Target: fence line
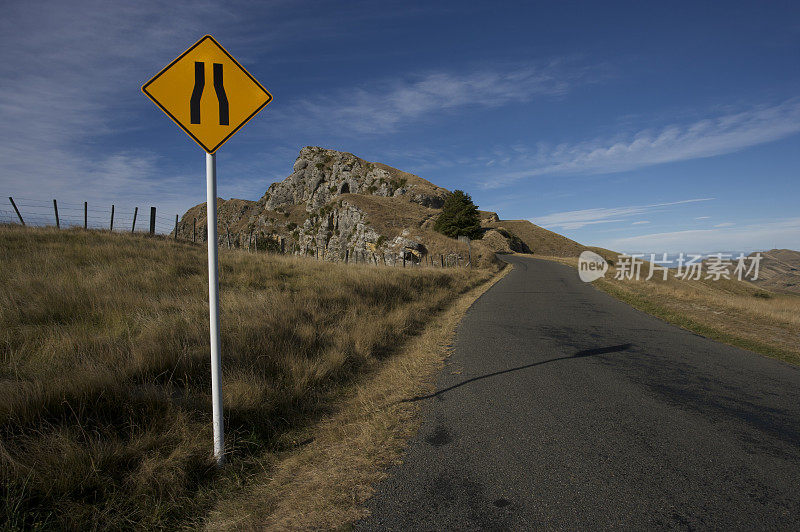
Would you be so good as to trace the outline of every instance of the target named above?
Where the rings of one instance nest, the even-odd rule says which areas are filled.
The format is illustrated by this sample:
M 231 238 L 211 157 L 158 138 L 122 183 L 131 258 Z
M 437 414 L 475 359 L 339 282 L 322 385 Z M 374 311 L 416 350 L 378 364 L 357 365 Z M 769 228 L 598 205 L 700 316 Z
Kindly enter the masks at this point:
M 148 217 L 143 221 L 138 207 L 133 207 L 129 210 L 116 208 L 116 205 L 99 206 L 86 202 L 65 202 L 54 199 L 49 201 L 8 197 L 7 208 L 0 208 L 0 223 L 18 224 L 34 226 L 54 226 L 58 228 L 67 228 L 82 227 L 86 229 L 97 229 L 112 230 L 117 232 L 132 231 L 163 235 L 173 233 L 174 221 L 170 216 L 157 215 L 153 221 Z
M 115 204 L 105 207 L 93 208 L 89 202 L 58 202 L 55 198 L 51 202 L 26 198 L 9 198 L 9 208 L 0 208 L 0 224 L 21 224 L 25 226 L 54 226 L 60 228 L 78 228 L 171 236 L 175 241 L 179 239 L 196 243 L 207 241 L 207 224 L 197 225 L 197 218 L 181 220 L 179 215 L 171 216 L 160 214 L 156 207 L 151 206 L 149 212 L 139 213 L 139 207 L 135 206 L 132 211 L 117 209 Z M 249 229 L 249 234 L 232 234 L 226 224 L 220 232 L 220 246 L 230 249 L 240 249 L 249 251 L 296 255 L 317 260 L 387 267 L 409 267 L 448 268 L 469 267 L 471 261 L 457 253 L 432 255 L 413 252 L 408 248 L 395 252 L 379 253 L 366 249 L 347 248 L 333 257 L 319 246 L 310 247 L 307 242 L 303 248 L 299 242 Z

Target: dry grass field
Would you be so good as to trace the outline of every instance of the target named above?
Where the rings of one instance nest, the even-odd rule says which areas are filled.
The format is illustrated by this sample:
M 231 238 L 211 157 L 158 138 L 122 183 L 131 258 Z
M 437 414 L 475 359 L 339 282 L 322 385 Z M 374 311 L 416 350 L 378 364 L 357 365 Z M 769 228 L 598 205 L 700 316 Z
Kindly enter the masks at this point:
M 329 412 L 335 399 L 365 375 L 378 369 L 409 339 L 462 294 L 491 277 L 489 270 L 409 269 L 323 263 L 305 259 L 234 251 L 221 253 L 221 275 L 223 380 L 229 466 L 218 472 L 209 454 L 211 441 L 206 258 L 204 247 L 164 239 L 71 230 L 0 227 L 0 491 L 0 522 L 4 528 L 170 528 L 197 525 L 209 509 L 273 467 L 276 456 L 300 444 L 291 436 Z
M 648 273 L 648 263 L 644 263 L 641 280 L 615 280 L 616 269 L 612 266 L 603 278 L 594 282 L 594 286 L 643 311 L 707 337 L 795 364 L 800 364 L 800 296 L 789 293 L 779 293 L 763 289 L 747 281 L 702 279 L 698 280 L 678 280 L 670 275 L 665 282 L 658 273 L 649 281 L 644 280 Z M 577 267 L 577 258 L 567 258 L 540 256 L 545 259 L 553 260 Z

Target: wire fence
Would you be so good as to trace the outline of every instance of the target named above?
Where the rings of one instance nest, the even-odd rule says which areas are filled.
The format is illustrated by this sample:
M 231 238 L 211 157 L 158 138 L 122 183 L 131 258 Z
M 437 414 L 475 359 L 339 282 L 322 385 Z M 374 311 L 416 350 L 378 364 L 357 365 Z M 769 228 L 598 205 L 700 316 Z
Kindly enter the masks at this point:
M 197 217 L 191 220 L 160 214 L 156 207 L 148 206 L 144 208 L 127 206 L 120 208 L 115 204 L 105 205 L 24 198 L 8 197 L 8 208 L 0 208 L 0 224 L 21 224 L 27 226 L 53 226 L 61 228 L 80 228 L 118 232 L 170 235 L 176 239 L 187 240 L 197 243 L 207 242 L 207 226 L 198 224 Z M 376 249 L 345 249 L 333 254 L 307 241 L 304 245 L 273 235 L 268 235 L 252 230 L 247 234 L 230 232 L 224 223 L 220 228 L 220 245 L 229 249 L 242 249 L 254 252 L 262 251 L 303 256 L 325 261 L 407 267 L 471 267 L 471 253 L 450 253 L 436 255 L 409 249 L 382 252 Z
M 8 204 L 0 209 L 0 223 L 10 224 L 14 223 L 32 226 L 54 226 L 62 228 L 80 227 L 90 229 L 102 229 L 117 232 L 137 232 L 156 234 L 171 234 L 175 228 L 175 217 L 160 214 L 157 207 L 147 206 L 143 208 L 136 206 L 100 205 L 87 202 L 79 203 L 54 200 L 50 201 L 30 198 L 8 197 Z

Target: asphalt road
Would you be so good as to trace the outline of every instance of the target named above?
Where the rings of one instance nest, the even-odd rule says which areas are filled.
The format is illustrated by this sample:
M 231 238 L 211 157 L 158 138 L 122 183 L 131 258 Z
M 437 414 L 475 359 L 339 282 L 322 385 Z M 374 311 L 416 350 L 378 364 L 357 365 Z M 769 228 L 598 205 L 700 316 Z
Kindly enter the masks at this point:
M 367 504 L 373 515 L 355 524 L 360 530 L 570 529 L 800 529 L 800 368 L 709 340 L 641 313 L 580 281 L 574 269 L 551 262 L 510 256 L 514 270 L 481 297 L 468 312 L 457 331 L 454 352 L 438 380 L 436 393 L 412 399 L 425 402 L 425 421 L 404 458 Z

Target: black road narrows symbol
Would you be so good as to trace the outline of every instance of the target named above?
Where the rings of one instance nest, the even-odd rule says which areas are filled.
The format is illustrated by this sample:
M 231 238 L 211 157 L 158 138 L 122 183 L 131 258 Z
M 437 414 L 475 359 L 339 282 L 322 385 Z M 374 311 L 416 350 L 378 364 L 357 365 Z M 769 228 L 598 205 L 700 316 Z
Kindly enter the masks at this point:
M 190 102 L 190 106 L 191 124 L 201 124 L 201 119 L 200 106 L 201 98 L 204 88 L 205 83 L 204 66 L 204 62 L 195 62 L 195 83 Z
M 200 104 L 205 84 L 205 62 L 195 62 L 195 82 L 190 102 L 190 120 L 192 124 L 201 124 L 201 119 Z M 229 106 L 223 83 L 223 65 L 218 63 L 214 63 L 213 68 L 214 86 L 219 104 L 219 121 L 220 125 L 229 126 Z
M 229 125 L 229 109 L 228 102 L 223 83 L 223 65 L 215 62 L 213 65 L 214 85 L 219 103 L 219 121 L 220 125 Z

